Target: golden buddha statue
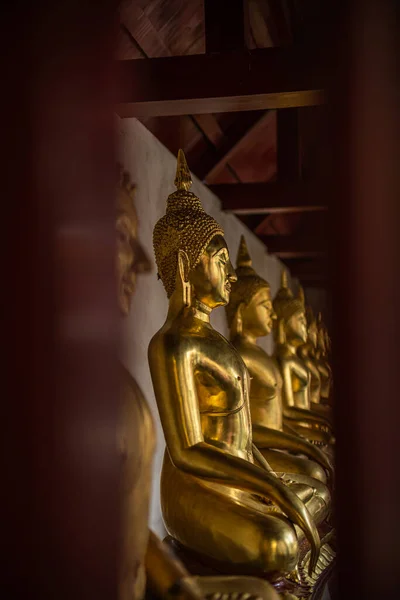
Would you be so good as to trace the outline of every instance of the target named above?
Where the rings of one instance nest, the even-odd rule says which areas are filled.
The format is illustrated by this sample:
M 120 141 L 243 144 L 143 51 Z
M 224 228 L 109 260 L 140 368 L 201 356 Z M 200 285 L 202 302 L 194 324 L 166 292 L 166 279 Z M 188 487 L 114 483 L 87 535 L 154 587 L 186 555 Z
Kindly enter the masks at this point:
M 321 372 L 323 372 L 325 377 L 329 377 L 328 370 L 325 362 L 317 356 L 318 339 L 322 336 L 322 340 L 325 341 L 325 331 L 320 332 L 316 319 L 310 306 L 306 306 L 307 336 L 307 341 L 298 348 L 298 355 L 303 361 L 310 373 L 310 406 L 311 410 L 329 420 L 332 425 L 332 415 L 330 407 L 328 405 L 321 403 L 323 393 L 326 393 L 326 384 Z M 299 287 L 299 295 L 303 302 L 305 301 L 303 288 Z M 321 382 L 324 381 L 324 386 Z
M 296 298 L 288 287 L 287 274 L 283 269 L 282 274 L 281 287 L 273 302 L 273 307 L 277 317 L 274 327 L 275 343 L 275 355 L 279 362 L 283 379 L 283 413 L 286 423 L 300 435 L 314 444 L 327 447 L 333 440 L 330 422 L 326 417 L 317 413 L 311 409 L 310 384 L 311 375 L 309 370 L 302 359 L 298 354 L 298 350 L 307 340 L 307 327 L 303 294 Z
M 332 387 L 332 372 L 328 357 L 328 347 L 330 347 L 330 340 L 326 326 L 323 322 L 321 313 L 319 313 L 317 321 L 317 337 L 316 354 L 317 364 L 321 381 L 321 391 L 320 395 L 322 403 L 329 403 L 331 399 Z
M 296 570 L 299 559 L 299 543 L 310 542 L 309 571 L 313 569 L 319 556 L 320 540 L 316 525 L 325 519 L 329 509 L 323 497 L 307 483 L 295 482 L 285 475 L 277 476 L 252 441 L 249 396 L 249 375 L 242 358 L 233 346 L 210 325 L 210 314 L 213 309 L 228 304 L 232 284 L 237 280 L 230 258 L 222 229 L 214 219 L 205 213 L 199 199 L 189 190 L 192 183 L 183 152 L 179 151 L 175 183 L 177 190 L 168 197 L 166 213 L 156 224 L 153 237 L 155 256 L 159 274 L 169 299 L 169 307 L 165 323 L 149 344 L 149 362 L 154 389 L 167 446 L 161 474 L 161 503 L 165 526 L 170 535 L 182 545 L 207 560 L 230 566 L 238 573 L 261 573 L 271 578 L 286 575 Z
M 302 438 L 287 426 L 283 420 L 282 397 L 282 378 L 276 358 L 268 355 L 257 343 L 257 339 L 271 333 L 273 320 L 277 318 L 273 309 L 269 284 L 254 271 L 244 236 L 242 236 L 238 251 L 236 273 L 239 280 L 233 284 L 229 305 L 225 306 L 231 341 L 240 354 L 248 369 L 251 377 L 250 394 L 250 403 L 253 437 L 253 441 L 275 471 L 290 473 L 299 473 L 319 480 L 326 484 L 326 470 L 331 471 L 331 466 L 328 457 L 318 448 Z M 293 455 L 300 454 L 308 458 Z
M 155 598 L 186 600 L 216 599 L 222 596 L 226 599 L 245 600 L 279 600 L 280 596 L 267 582 L 251 577 L 192 577 L 182 564 L 148 527 L 148 520 L 155 435 L 152 417 L 147 403 L 137 383 L 127 370 L 121 366 L 121 407 L 117 441 L 121 460 L 121 521 L 119 595 L 119 600 L 140 600 L 144 597 L 146 584 Z M 116 227 L 117 239 L 116 266 L 119 309 L 125 317 L 129 312 L 138 272 L 150 271 L 150 264 L 137 237 L 137 217 L 133 202 L 134 187 L 130 182 L 128 174 L 121 170 L 119 185 L 117 189 L 117 206 Z

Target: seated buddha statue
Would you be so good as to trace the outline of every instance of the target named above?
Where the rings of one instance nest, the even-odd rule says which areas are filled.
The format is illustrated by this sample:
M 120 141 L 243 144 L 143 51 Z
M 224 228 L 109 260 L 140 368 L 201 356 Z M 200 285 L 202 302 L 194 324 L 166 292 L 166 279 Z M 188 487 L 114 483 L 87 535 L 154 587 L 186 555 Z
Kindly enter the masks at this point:
M 317 333 L 316 358 L 321 381 L 321 403 L 327 404 L 331 401 L 332 391 L 332 372 L 328 355 L 328 348 L 330 344 L 330 340 L 326 326 L 323 322 L 321 313 L 319 312 L 317 322 Z
M 252 577 L 193 577 L 166 545 L 148 528 L 148 522 L 155 434 L 152 417 L 147 402 L 137 383 L 127 370 L 120 365 L 120 420 L 117 433 L 118 450 L 121 461 L 121 517 L 118 598 L 122 600 L 143 600 L 147 586 L 152 598 L 183 600 L 198 600 L 219 598 L 241 600 L 279 600 L 280 596 L 268 582 Z M 129 175 L 121 169 L 117 195 L 116 234 L 116 267 L 119 310 L 124 316 L 128 315 L 135 287 L 137 273 L 150 271 L 150 263 L 137 237 L 137 219 L 134 203 L 134 187 L 130 182 Z
M 232 284 L 237 280 L 231 263 L 222 228 L 212 217 L 205 213 L 200 201 L 190 190 L 192 182 L 183 152 L 179 150 L 175 185 L 177 190 L 168 197 L 166 211 L 154 227 L 153 242 L 158 273 L 169 299 L 169 306 L 165 323 L 151 340 L 148 353 L 152 380 L 166 443 L 161 479 L 161 503 L 164 522 L 168 532 L 179 544 L 207 560 L 232 568 L 239 573 L 256 573 L 273 578 L 292 573 L 299 565 L 299 544 L 308 542 L 310 551 L 309 571 L 313 569 L 319 556 L 320 543 L 317 525 L 324 520 L 329 510 L 325 495 L 318 493 L 318 480 L 312 488 L 308 478 L 294 482 L 283 474 L 276 474 L 253 443 L 250 415 L 248 371 L 239 353 L 210 323 L 210 314 L 214 308 L 228 304 Z
M 307 341 L 307 329 L 304 302 L 302 296 L 296 299 L 288 287 L 286 270 L 282 274 L 281 286 L 273 302 L 273 307 L 277 317 L 274 324 L 275 348 L 275 355 L 279 363 L 283 380 L 283 389 L 282 398 L 284 421 L 300 435 L 312 443 L 327 448 L 332 441 L 331 424 L 326 417 L 317 413 L 311 409 L 310 386 L 310 372 L 298 354 L 298 348 Z
M 327 404 L 323 403 L 322 396 L 325 393 L 326 387 L 325 381 L 322 374 L 322 370 L 327 378 L 329 376 L 327 368 L 324 361 L 320 360 L 317 355 L 318 338 L 320 335 L 316 319 L 310 306 L 306 306 L 307 336 L 307 341 L 298 348 L 298 355 L 303 361 L 310 373 L 310 407 L 312 411 L 325 417 L 332 425 L 333 419 L 331 409 Z M 300 296 L 304 301 L 304 292 L 300 286 Z M 322 383 L 324 380 L 324 386 Z M 321 389 L 324 387 L 324 391 Z
M 275 471 L 294 474 L 299 473 L 319 480 L 326 484 L 326 470 L 331 471 L 331 465 L 325 453 L 299 436 L 284 423 L 282 404 L 282 378 L 276 358 L 268 355 L 257 343 L 257 339 L 270 334 L 273 321 L 276 317 L 272 305 L 270 285 L 254 271 L 244 236 L 242 236 L 238 252 L 236 270 L 237 282 L 233 284 L 229 304 L 225 306 L 231 341 L 240 354 L 248 369 L 251 378 L 250 391 L 250 401 L 253 441 Z M 296 456 L 303 455 L 308 458 Z

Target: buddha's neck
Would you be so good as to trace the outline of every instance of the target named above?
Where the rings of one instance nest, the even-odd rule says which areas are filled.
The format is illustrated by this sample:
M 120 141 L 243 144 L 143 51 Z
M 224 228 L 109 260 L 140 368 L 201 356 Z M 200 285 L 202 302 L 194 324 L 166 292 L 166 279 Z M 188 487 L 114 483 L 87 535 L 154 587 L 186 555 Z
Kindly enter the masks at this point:
M 240 336 L 245 343 L 252 345 L 257 345 L 257 337 L 251 333 L 247 331 L 243 331 Z
M 191 309 L 193 316 L 207 323 L 211 322 L 210 321 L 210 316 L 212 309 L 200 301 L 196 299 L 194 299 Z
M 306 342 L 306 343 L 302 345 L 301 350 L 303 355 L 311 358 L 312 356 L 313 347 L 311 343 L 310 342 Z
M 290 354 L 294 355 L 297 355 L 297 352 L 298 344 L 290 340 L 286 340 L 285 347 L 286 345 L 286 349 Z
M 172 321 L 180 315 L 189 313 L 196 318 L 206 323 L 210 323 L 210 314 L 212 309 L 200 301 L 195 298 L 192 298 L 192 304 L 188 307 L 183 306 L 182 301 L 181 295 L 175 292 L 170 299 L 167 320 Z

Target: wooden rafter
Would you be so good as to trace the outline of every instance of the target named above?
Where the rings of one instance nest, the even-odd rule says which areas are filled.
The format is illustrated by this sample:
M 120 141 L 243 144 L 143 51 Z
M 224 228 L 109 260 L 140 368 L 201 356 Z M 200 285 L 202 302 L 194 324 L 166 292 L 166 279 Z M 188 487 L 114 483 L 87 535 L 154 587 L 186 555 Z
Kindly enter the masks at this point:
M 321 186 L 306 184 L 300 181 L 295 183 L 278 181 L 280 182 L 234 184 L 218 184 L 209 186 L 222 202 L 222 209 L 241 215 L 301 212 L 305 212 L 327 210 L 327 206 L 322 202 Z
M 121 4 L 121 18 L 120 33 L 122 38 L 122 42 L 127 38 L 136 54 L 134 58 L 138 57 L 148 59 L 152 58 L 155 31 L 148 20 L 145 23 L 145 31 L 152 34 L 150 37 L 150 43 L 146 43 L 146 50 L 143 46 L 147 39 L 147 36 L 142 39 L 140 45 L 134 34 L 139 21 L 147 19 L 142 10 L 130 0 Z M 184 119 L 191 119 L 198 131 L 202 134 L 206 141 L 217 146 L 224 135 L 220 127 L 216 118 L 211 115 L 204 115 L 172 116 L 169 120 L 163 119 L 162 125 L 158 119 L 158 129 L 167 134 L 159 136 L 159 131 L 157 131 L 157 137 L 172 151 L 177 152 L 178 148 L 172 148 L 168 143 L 168 139 L 172 139 L 168 131 L 168 127 L 175 129 L 183 124 L 176 121 L 177 118 Z M 158 54 L 169 56 L 171 55 L 168 47 L 164 46 L 160 49 L 157 44 L 155 47 Z M 124 60 L 131 57 L 126 55 L 127 50 L 125 50 Z M 192 142 L 196 143 L 196 137 L 195 135 Z
M 312 66 L 316 59 L 315 52 L 286 48 L 270 48 L 247 52 L 236 52 L 207 55 L 185 56 L 151 59 L 146 61 L 131 60 L 119 61 L 120 88 L 117 111 L 121 117 L 144 116 L 160 116 L 190 114 L 203 114 L 318 105 L 324 102 L 324 89 L 325 79 L 320 65 Z
M 233 153 L 238 151 L 238 148 L 245 143 L 247 135 L 263 122 L 267 114 L 263 111 L 253 111 L 242 115 L 225 133 L 220 145 L 216 148 L 211 147 L 192 168 L 194 173 L 201 179 L 205 180 L 212 177 L 213 173 L 220 169 L 222 164 L 226 164 Z
M 277 111 L 277 158 L 278 194 L 281 186 L 285 189 L 289 189 L 289 193 L 295 189 L 287 186 L 288 183 L 299 181 L 300 167 L 300 145 L 299 134 L 298 111 L 297 107 L 289 109 L 282 109 Z M 301 191 L 299 196 L 297 193 L 292 202 L 289 194 L 285 199 L 281 198 L 281 205 L 283 209 L 286 205 L 289 209 L 298 206 L 298 208 L 308 210 L 312 207 L 313 202 L 307 198 L 307 188 L 299 186 Z M 275 218 L 270 214 L 279 211 L 264 211 L 269 214 L 260 224 L 260 228 Z M 317 198 L 313 201 L 319 206 Z M 293 210 L 288 210 L 285 212 L 293 212 Z

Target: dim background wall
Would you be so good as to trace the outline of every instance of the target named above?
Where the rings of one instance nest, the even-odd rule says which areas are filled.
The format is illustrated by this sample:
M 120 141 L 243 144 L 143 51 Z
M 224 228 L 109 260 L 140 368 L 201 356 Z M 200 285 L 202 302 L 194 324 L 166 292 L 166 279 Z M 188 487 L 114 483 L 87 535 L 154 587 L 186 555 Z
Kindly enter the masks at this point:
M 150 339 L 165 321 L 167 310 L 167 298 L 161 282 L 157 278 L 152 245 L 152 234 L 155 223 L 164 214 L 168 195 L 175 190 L 174 182 L 176 167 L 176 159 L 137 119 L 118 119 L 118 131 L 119 159 L 125 170 L 130 173 L 132 182 L 137 185 L 136 206 L 139 222 L 139 238 L 153 264 L 153 269 L 151 273 L 139 277 L 130 315 L 122 324 L 124 345 L 122 359 L 125 365 L 135 378 L 142 389 L 152 410 L 157 431 L 157 448 L 154 464 L 153 488 L 150 525 L 161 537 L 165 533 L 160 512 L 159 489 L 160 472 L 165 444 L 156 404 L 148 365 L 147 350 Z M 279 287 L 282 264 L 277 258 L 267 255 L 265 247 L 234 215 L 221 211 L 219 200 L 213 193 L 194 176 L 191 190 L 201 199 L 204 209 L 222 225 L 234 265 L 241 233 L 245 235 L 255 270 L 270 283 L 273 296 Z M 228 335 L 224 309 L 220 308 L 214 311 L 212 315 L 213 326 L 224 335 Z M 269 353 L 273 348 L 273 343 L 270 336 L 259 341 Z

